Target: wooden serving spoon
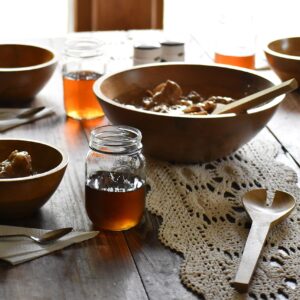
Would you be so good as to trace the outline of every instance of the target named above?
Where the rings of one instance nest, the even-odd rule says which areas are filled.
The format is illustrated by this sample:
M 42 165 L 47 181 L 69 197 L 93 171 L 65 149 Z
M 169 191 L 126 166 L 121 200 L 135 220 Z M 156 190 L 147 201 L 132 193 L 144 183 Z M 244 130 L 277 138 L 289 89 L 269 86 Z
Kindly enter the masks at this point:
M 298 88 L 298 84 L 295 78 L 284 82 L 278 85 L 273 86 L 245 97 L 241 99 L 225 105 L 219 106 L 214 110 L 212 114 L 236 113 L 237 114 L 246 112 L 248 109 L 253 108 L 259 105 L 264 103 L 269 100 L 283 94 L 288 93 Z
M 275 196 L 271 205 L 267 205 L 267 189 L 256 189 L 246 193 L 243 198 L 243 204 L 252 221 L 252 225 L 246 243 L 242 257 L 235 279 L 232 284 L 239 292 L 247 292 L 249 284 L 257 263 L 270 228 L 282 221 L 291 213 L 295 206 L 295 200 L 293 196 L 283 191 L 276 191 Z

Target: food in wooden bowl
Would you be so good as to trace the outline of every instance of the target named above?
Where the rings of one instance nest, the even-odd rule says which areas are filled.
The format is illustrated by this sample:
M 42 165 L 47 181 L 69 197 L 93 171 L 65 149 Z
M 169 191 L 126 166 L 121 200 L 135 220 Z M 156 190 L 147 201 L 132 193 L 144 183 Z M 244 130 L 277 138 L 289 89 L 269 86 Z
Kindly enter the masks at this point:
M 173 115 L 207 115 L 213 113 L 219 104 L 223 106 L 236 101 L 230 97 L 214 96 L 207 98 L 202 97 L 198 92 L 192 90 L 186 95 L 184 95 L 181 86 L 175 82 L 170 80 L 168 80 L 159 84 L 152 90 L 145 90 L 145 95 L 140 98 L 134 98 L 124 102 L 122 100 L 116 99 L 115 100 L 129 107 L 134 107 L 149 111 L 165 113 Z
M 21 44 L 0 44 L 0 104 L 8 105 L 23 105 L 30 102 L 33 98 L 45 85 L 51 77 L 57 65 L 57 56 L 53 50 L 40 46 Z
M 22 151 L 14 150 L 9 154 L 8 158 L 1 162 L 0 163 L 0 178 L 10 178 L 23 177 L 33 175 L 32 162 L 32 160 L 30 154 L 26 151 Z
M 11 139 L 0 139 L 0 219 L 9 219 L 29 216 L 45 204 L 55 191 L 63 177 L 68 161 L 67 155 L 55 147 L 41 142 L 31 140 Z
M 270 66 L 280 79 L 284 81 L 289 79 L 294 78 L 300 83 L 300 37 L 291 37 L 289 38 L 284 38 L 272 41 L 265 47 L 264 51 L 268 62 Z
M 151 111 L 142 109 L 131 104 L 133 99 L 143 99 L 146 90 L 153 90 L 158 84 L 171 80 L 180 85 L 183 95 L 187 95 L 191 91 L 195 91 L 205 99 L 215 96 L 219 96 L 238 99 L 274 85 L 270 81 L 252 72 L 240 68 L 225 66 L 170 63 L 134 67 L 117 73 L 106 75 L 97 80 L 94 86 L 94 91 L 109 120 L 114 124 L 122 124 L 136 127 L 142 131 L 144 148 L 145 153 L 164 160 L 180 162 L 207 162 L 228 155 L 252 139 L 266 124 L 273 115 L 283 96 L 278 97 L 257 108 L 249 110 L 247 114 L 200 115 L 186 114 L 175 114 Z

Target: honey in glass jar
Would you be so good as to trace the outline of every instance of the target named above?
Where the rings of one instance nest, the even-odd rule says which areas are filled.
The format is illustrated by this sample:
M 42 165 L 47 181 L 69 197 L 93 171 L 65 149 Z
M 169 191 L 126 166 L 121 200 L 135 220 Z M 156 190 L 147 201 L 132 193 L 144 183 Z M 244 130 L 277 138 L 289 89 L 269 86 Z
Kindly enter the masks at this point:
M 104 115 L 103 111 L 93 92 L 93 84 L 105 71 L 105 66 L 102 55 L 101 45 L 97 40 L 87 39 L 76 39 L 72 40 L 68 40 L 65 45 L 64 56 L 64 61 L 62 71 L 63 79 L 64 101 L 65 109 L 67 116 L 77 119 L 93 119 Z
M 214 62 L 252 69 L 255 69 L 255 41 L 256 37 L 254 28 L 254 19 L 252 15 L 246 13 L 239 15 L 232 11 L 227 11 L 220 15 L 216 26 L 215 41 Z
M 144 170 L 145 162 L 142 154 L 141 133 L 137 129 L 126 126 L 112 126 L 110 125 L 96 128 L 92 131 L 89 144 L 90 148 L 86 160 L 85 204 L 87 213 L 90 219 L 96 228 L 115 231 L 125 230 L 133 227 L 139 223 L 143 215 L 145 204 L 145 177 Z

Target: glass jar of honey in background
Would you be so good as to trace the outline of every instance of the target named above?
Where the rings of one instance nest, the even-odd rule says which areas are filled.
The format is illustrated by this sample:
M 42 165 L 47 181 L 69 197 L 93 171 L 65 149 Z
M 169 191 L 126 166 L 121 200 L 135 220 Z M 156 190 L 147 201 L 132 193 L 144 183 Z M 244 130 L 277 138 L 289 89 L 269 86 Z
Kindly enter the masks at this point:
M 214 62 L 252 69 L 255 69 L 255 53 L 256 47 L 255 43 L 256 37 L 253 16 L 245 14 L 238 14 L 234 11 L 221 14 L 220 15 L 215 28 Z
M 64 52 L 62 72 L 63 78 L 64 104 L 67 116 L 77 119 L 93 119 L 105 115 L 93 92 L 93 85 L 96 79 L 105 73 L 105 67 L 100 42 L 93 39 L 80 38 L 82 39 L 71 39 L 66 41 Z
M 139 130 L 128 126 L 117 126 L 110 125 L 95 128 L 91 133 L 89 145 L 90 149 L 86 158 L 85 204 L 87 213 L 96 228 L 115 231 L 125 230 L 133 227 L 139 223 L 143 215 L 145 204 L 145 161 L 142 152 L 141 134 Z

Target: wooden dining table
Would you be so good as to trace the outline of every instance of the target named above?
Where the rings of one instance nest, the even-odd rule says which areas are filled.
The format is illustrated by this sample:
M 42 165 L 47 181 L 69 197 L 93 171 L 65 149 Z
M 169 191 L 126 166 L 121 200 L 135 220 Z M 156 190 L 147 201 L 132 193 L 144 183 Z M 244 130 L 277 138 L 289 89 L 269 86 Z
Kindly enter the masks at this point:
M 140 224 L 134 228 L 123 232 L 111 232 L 101 231 L 97 237 L 31 261 L 15 266 L 0 261 L 0 299 L 87 299 L 159 299 L 200 299 L 197 295 L 190 291 L 180 282 L 179 271 L 182 259 L 181 255 L 163 246 L 158 238 L 158 231 L 161 219 L 146 210 Z M 79 121 L 66 117 L 64 109 L 61 65 L 59 64 L 53 76 L 44 88 L 35 98 L 30 106 L 44 106 L 53 108 L 54 114 L 46 118 L 0 133 L 0 138 L 12 138 L 33 139 L 55 145 L 68 154 L 69 162 L 64 178 L 51 199 L 31 218 L 2 222 L 0 224 L 48 229 L 64 227 L 72 227 L 77 231 L 88 231 L 94 229 L 85 211 L 85 159 L 88 149 L 89 134 L 92 128 L 109 123 L 105 117 L 88 121 Z M 281 146 L 281 151 L 277 159 L 294 169 L 300 175 L 300 92 L 296 91 L 288 95 L 266 127 L 258 135 Z M 108 72 L 124 67 L 129 67 L 132 62 L 132 45 L 136 41 L 146 37 L 153 40 L 160 36 L 162 32 L 150 31 L 140 31 L 118 32 L 100 32 L 88 33 L 89 36 L 97 37 L 103 41 L 106 48 L 103 58 L 108 64 Z M 186 40 L 186 61 L 197 63 L 211 63 L 212 58 L 199 37 L 193 35 Z M 54 48 L 60 56 L 66 37 L 31 41 Z M 275 81 L 279 81 L 272 70 L 257 70 L 257 72 Z

